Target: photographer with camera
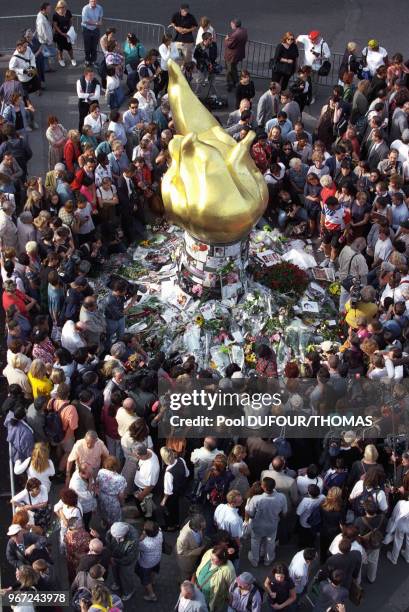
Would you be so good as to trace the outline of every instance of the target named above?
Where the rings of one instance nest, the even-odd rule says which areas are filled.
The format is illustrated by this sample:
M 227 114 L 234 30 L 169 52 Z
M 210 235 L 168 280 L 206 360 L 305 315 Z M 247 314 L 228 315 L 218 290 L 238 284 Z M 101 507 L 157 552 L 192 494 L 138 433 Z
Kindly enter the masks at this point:
M 36 92 L 40 89 L 40 83 L 37 72 L 35 56 L 25 39 L 21 39 L 16 44 L 16 48 L 9 61 L 9 70 L 12 70 L 16 73 L 17 77 L 23 88 L 25 95 Z
M 366 248 L 366 240 L 362 237 L 358 237 L 353 241 L 351 245 L 345 245 L 340 254 L 338 259 L 339 269 L 339 278 L 341 286 L 341 290 L 339 306 L 339 312 L 344 312 L 345 303 L 350 299 L 350 288 L 352 285 L 352 279 L 358 278 L 363 286 L 367 283 L 368 267 L 363 253 Z
M 368 285 L 361 288 L 359 279 L 355 279 L 350 291 L 350 299 L 346 302 L 345 307 L 346 315 L 345 320 L 347 324 L 355 330 L 358 328 L 358 319 L 361 317 L 365 317 L 369 324 L 378 315 L 378 306 L 376 302 L 376 291 L 372 286 Z
M 213 39 L 212 33 L 206 32 L 202 36 L 202 42 L 198 45 L 196 47 L 194 51 L 194 60 L 196 61 L 198 72 L 199 70 L 198 84 L 203 86 L 207 83 L 210 83 L 214 81 L 217 70 L 217 46 Z

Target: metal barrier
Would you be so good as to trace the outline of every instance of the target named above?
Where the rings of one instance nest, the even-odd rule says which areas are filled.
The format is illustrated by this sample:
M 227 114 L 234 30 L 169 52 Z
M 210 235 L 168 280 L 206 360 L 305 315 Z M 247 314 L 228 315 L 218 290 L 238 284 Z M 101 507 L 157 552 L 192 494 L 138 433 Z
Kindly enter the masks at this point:
M 109 27 L 116 28 L 116 35 L 119 42 L 123 43 L 128 33 L 134 33 L 148 51 L 152 47 L 156 48 L 161 44 L 163 36 L 165 32 L 165 27 L 161 24 L 109 18 L 104 18 L 102 32 Z M 36 15 L 25 15 L 21 16 L 4 16 L 0 17 L 1 34 L 0 37 L 0 51 L 13 51 L 17 40 L 22 37 L 24 31 L 29 28 L 35 30 L 35 25 Z M 78 35 L 75 48 L 81 50 L 83 49 L 83 41 L 81 29 L 81 15 L 73 14 L 73 25 Z
M 133 32 L 148 51 L 151 48 L 158 48 L 167 29 L 163 24 L 134 21 L 104 17 L 104 21 L 102 31 L 110 27 L 115 28 L 118 41 L 123 42 L 129 32 Z M 275 46 L 270 43 L 249 40 L 247 45 L 246 56 L 240 67 L 248 69 L 252 77 L 271 79 L 271 73 L 269 66 L 270 59 L 274 56 Z M 0 17 L 0 25 L 7 23 L 6 29 L 2 27 L 0 39 L 0 49 L 4 51 L 14 51 L 16 41 L 27 28 L 35 29 L 35 23 L 36 15 L 24 15 L 22 16 L 10 16 Z M 334 52 L 331 55 L 331 70 L 328 76 L 319 78 L 318 86 L 330 87 L 337 83 L 339 70 L 343 54 Z M 78 35 L 75 49 L 83 50 L 83 39 L 81 33 L 81 15 L 73 14 L 73 23 Z M 224 34 L 217 34 L 216 39 L 220 63 L 224 65 Z M 303 50 L 301 46 L 300 51 L 300 58 L 303 57 Z M 299 63 L 302 64 L 302 58 Z

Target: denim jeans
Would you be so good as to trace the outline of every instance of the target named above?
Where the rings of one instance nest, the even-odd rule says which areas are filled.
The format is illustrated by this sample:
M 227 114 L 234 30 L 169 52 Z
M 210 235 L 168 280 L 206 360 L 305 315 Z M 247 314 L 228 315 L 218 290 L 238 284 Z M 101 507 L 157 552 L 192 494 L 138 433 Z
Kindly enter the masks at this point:
M 109 351 L 114 341 L 114 340 L 118 340 L 122 337 L 125 332 L 125 319 L 123 316 L 121 319 L 117 320 L 106 319 L 107 327 L 107 334 L 106 345 Z

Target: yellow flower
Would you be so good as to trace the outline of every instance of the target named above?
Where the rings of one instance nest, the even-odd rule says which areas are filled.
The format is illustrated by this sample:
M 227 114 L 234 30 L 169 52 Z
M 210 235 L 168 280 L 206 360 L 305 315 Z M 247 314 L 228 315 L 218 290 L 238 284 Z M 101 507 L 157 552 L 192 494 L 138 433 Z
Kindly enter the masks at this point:
M 330 284 L 329 289 L 330 294 L 334 296 L 339 296 L 341 292 L 341 286 L 339 282 L 334 282 Z
M 196 317 L 194 319 L 195 324 L 201 327 L 204 323 L 204 317 L 200 314 L 198 315 L 196 315 Z
M 252 364 L 256 363 L 257 359 L 257 358 L 254 352 L 251 353 L 247 355 L 246 354 L 245 360 L 247 363 Z
M 140 242 L 140 246 L 146 248 L 150 246 L 150 244 L 149 240 L 144 240 Z

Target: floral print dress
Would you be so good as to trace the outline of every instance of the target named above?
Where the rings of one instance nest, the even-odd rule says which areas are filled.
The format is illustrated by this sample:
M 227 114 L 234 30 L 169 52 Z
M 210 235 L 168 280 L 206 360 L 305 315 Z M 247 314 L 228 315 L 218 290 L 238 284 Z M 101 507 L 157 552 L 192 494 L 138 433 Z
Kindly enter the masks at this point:
M 96 483 L 98 487 L 98 507 L 102 520 L 110 526 L 115 522 L 121 521 L 122 512 L 119 497 L 119 495 L 125 491 L 127 486 L 127 481 L 122 475 L 103 468 L 99 470 L 96 480 Z

